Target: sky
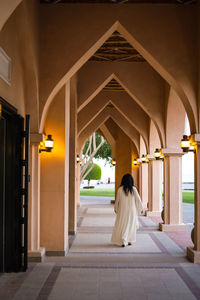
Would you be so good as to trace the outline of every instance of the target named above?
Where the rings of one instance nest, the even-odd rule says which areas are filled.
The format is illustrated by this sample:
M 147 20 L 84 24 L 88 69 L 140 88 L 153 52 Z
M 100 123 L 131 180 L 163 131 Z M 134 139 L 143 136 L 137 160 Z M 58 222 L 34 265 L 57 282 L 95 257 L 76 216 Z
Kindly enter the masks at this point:
M 182 157 L 182 182 L 194 182 L 194 154 L 190 152 L 191 153 L 184 154 Z M 111 167 L 107 164 L 105 167 L 105 162 L 104 160 L 100 160 L 94 159 L 94 162 L 98 164 L 101 167 L 102 171 L 102 176 L 101 181 L 106 182 L 107 182 L 109 176 L 111 180 L 111 182 L 114 182 L 115 178 L 115 167 L 111 166 Z

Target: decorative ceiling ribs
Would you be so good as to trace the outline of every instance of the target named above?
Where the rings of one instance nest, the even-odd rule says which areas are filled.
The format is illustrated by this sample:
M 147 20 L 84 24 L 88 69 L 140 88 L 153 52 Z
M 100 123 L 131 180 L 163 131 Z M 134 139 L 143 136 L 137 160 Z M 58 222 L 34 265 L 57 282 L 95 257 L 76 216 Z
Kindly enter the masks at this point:
M 132 45 L 130 45 L 118 31 L 115 31 L 111 36 L 97 51 L 90 59 L 90 61 L 104 61 L 113 62 L 124 61 L 131 62 L 135 61 L 140 62 L 144 62 L 145 60 L 139 53 L 136 49 L 134 49 Z
M 91 3 L 95 4 L 99 3 L 103 4 L 107 3 L 108 4 L 124 4 L 143 3 L 148 3 L 167 4 L 192 4 L 197 3 L 197 0 L 40 0 L 41 3 L 51 4 L 64 3 Z
M 103 88 L 103 92 L 104 91 L 114 92 L 112 91 L 116 92 L 120 92 L 124 91 L 123 87 L 114 79 L 113 79 Z

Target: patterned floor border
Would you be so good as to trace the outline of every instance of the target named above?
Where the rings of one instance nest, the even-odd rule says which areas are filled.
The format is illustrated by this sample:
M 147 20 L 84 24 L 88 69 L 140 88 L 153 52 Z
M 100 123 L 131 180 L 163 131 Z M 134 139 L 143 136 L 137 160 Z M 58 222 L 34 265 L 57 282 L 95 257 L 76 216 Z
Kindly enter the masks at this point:
M 36 300 L 47 300 L 50 295 L 53 288 L 57 279 L 62 268 L 72 268 L 76 269 L 80 268 L 85 269 L 166 269 L 164 270 L 170 269 L 174 269 L 186 285 L 191 292 L 195 297 L 198 300 L 200 299 L 200 288 L 196 284 L 185 271 L 182 267 L 178 266 L 179 267 L 164 267 L 156 266 L 152 267 L 145 266 L 147 267 L 139 266 L 134 267 L 132 266 L 126 266 L 128 267 L 120 266 L 122 267 L 116 266 L 117 267 L 111 266 L 113 267 L 107 266 L 90 266 L 92 267 L 84 266 L 73 266 L 75 267 L 67 266 L 54 266 L 51 272 L 43 286 Z

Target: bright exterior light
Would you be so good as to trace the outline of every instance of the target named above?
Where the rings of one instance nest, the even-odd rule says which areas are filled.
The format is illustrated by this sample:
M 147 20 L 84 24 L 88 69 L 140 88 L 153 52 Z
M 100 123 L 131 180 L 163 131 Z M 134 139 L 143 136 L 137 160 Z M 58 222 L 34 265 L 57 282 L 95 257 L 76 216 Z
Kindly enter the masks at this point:
M 154 153 L 154 157 L 155 155 L 156 160 L 160 159 L 161 155 L 160 151 L 157 147 Z
M 46 140 L 44 141 L 46 150 L 47 152 L 51 152 L 53 148 L 54 142 L 53 138 L 52 140 L 52 135 L 48 135 Z
M 80 157 L 79 156 L 78 154 L 76 158 L 77 163 L 80 163 L 81 161 Z
M 135 166 L 138 165 L 137 159 L 134 159 L 133 163 Z
M 146 156 L 145 157 L 143 153 L 141 160 L 142 160 L 142 163 L 145 163 L 149 161 L 147 157 Z
M 52 140 L 52 135 L 48 135 L 46 139 L 47 140 L 45 140 L 41 142 L 40 141 L 39 149 L 39 153 L 44 152 L 51 152 L 53 148 L 54 142 L 53 138 Z
M 110 161 L 113 166 L 114 166 L 116 165 L 116 161 L 114 159 Z
M 190 145 L 189 136 L 185 135 L 183 135 L 183 137 L 181 141 L 181 147 L 183 151 L 184 152 L 188 152 L 189 151 Z

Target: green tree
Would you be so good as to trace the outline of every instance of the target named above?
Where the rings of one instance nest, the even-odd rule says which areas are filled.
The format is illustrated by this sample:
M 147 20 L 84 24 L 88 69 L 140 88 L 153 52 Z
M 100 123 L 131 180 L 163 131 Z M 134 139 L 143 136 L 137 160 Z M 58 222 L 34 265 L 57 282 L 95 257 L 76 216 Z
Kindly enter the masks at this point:
M 100 180 L 101 178 L 101 169 L 99 165 L 95 164 L 94 164 L 93 168 L 91 170 L 87 175 L 85 178 L 87 181 L 88 179 L 88 187 L 90 184 L 90 180 Z M 88 170 L 92 167 L 92 163 L 91 162 L 87 168 L 85 173 L 87 173 Z
M 112 158 L 112 150 L 108 142 L 107 143 L 106 139 L 104 143 L 97 152 L 94 157 L 97 158 L 101 158 L 107 160 L 109 163 Z M 96 144 L 96 148 L 101 142 L 101 136 L 100 134 L 96 132 L 95 134 Z M 85 154 L 88 148 L 89 144 L 89 140 L 86 141 L 88 142 L 86 142 L 83 150 L 83 154 Z M 94 150 L 94 147 L 92 142 L 91 147 L 91 154 Z

